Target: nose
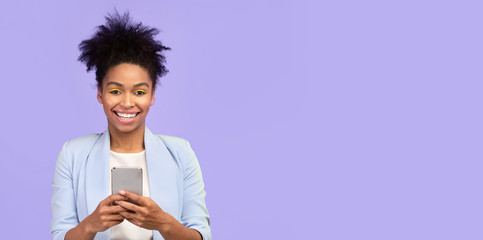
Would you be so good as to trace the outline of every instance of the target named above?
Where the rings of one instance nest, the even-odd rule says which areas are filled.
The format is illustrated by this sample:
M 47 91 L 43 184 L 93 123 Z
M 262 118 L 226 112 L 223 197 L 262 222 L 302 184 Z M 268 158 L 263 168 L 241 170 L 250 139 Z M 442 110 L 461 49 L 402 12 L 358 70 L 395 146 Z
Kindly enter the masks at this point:
M 125 108 L 130 108 L 134 106 L 134 103 L 132 94 L 131 94 L 127 93 L 129 94 L 125 94 L 124 93 L 123 98 L 121 102 L 121 106 Z

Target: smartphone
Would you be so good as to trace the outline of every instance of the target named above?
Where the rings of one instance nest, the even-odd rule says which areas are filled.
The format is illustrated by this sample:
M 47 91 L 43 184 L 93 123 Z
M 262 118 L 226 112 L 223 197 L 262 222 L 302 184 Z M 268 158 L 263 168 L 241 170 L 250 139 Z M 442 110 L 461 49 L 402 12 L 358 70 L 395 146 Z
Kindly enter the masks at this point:
M 143 189 L 142 183 L 143 177 L 142 168 L 124 167 L 113 167 L 111 170 L 111 184 L 112 194 L 119 194 L 119 190 L 126 190 L 137 194 L 141 196 L 143 195 L 142 189 Z M 137 205 L 139 205 L 137 202 L 129 198 L 127 201 Z

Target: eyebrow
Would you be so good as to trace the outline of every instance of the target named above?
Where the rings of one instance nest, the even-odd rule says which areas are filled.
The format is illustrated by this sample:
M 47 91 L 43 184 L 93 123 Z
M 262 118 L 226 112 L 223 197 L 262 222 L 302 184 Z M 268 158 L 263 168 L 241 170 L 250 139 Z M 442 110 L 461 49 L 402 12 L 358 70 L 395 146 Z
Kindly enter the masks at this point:
M 145 86 L 149 88 L 149 84 L 145 83 L 146 82 L 143 82 L 139 83 L 135 85 L 134 84 L 134 88 L 136 88 L 141 86 Z M 113 84 L 111 85 L 115 85 L 120 87 L 124 86 L 120 83 L 115 82 L 111 82 L 113 81 L 109 82 L 105 85 L 107 86 Z
M 122 84 L 115 82 L 109 82 L 105 85 L 107 86 L 113 84 L 111 85 L 121 86 L 119 87 L 124 86 Z
M 142 86 L 148 87 L 149 89 L 149 84 L 148 84 L 144 82 L 140 83 L 139 83 L 133 86 L 136 88 Z

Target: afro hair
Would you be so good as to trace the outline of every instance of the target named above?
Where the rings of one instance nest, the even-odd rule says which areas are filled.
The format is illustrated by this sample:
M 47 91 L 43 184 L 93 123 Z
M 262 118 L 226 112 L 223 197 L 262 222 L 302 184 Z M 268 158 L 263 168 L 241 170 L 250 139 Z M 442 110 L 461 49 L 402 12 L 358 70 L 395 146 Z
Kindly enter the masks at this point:
M 86 65 L 87 71 L 96 70 L 96 76 L 97 86 L 101 89 L 103 80 L 107 71 L 111 68 L 122 63 L 129 63 L 138 65 L 144 68 L 148 72 L 153 84 L 154 89 L 158 82 L 158 77 L 164 76 L 168 71 L 165 65 L 167 59 L 162 53 L 171 48 L 164 46 L 161 42 L 154 39 L 154 36 L 160 33 L 158 29 L 143 25 L 141 22 L 137 23 L 133 23 L 128 12 L 120 15 L 116 10 L 114 14 L 109 14 L 105 17 L 106 21 L 106 25 L 101 25 L 96 28 L 97 30 L 91 38 L 83 41 L 79 45 L 79 49 L 81 53 L 78 60 Z

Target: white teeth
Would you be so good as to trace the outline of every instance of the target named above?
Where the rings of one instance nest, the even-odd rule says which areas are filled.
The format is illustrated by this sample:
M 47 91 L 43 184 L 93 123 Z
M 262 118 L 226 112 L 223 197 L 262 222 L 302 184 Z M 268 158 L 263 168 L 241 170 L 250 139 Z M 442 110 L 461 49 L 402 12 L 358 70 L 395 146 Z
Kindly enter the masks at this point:
M 135 114 L 116 113 L 118 112 L 115 113 L 120 117 L 122 118 L 120 119 L 129 119 L 134 117 L 138 114 L 133 113 Z

